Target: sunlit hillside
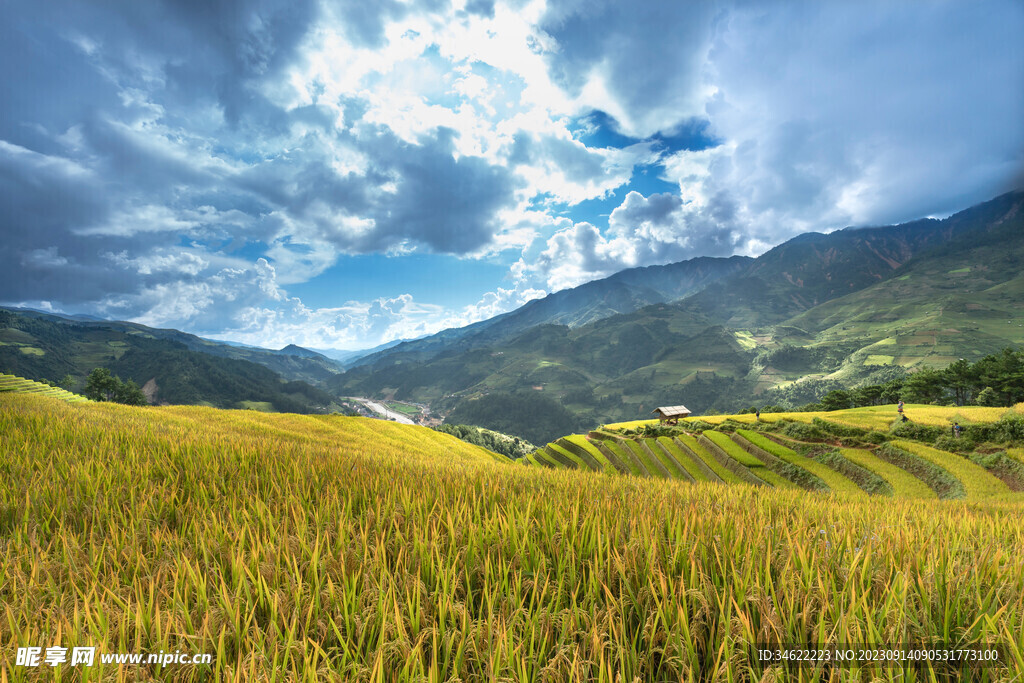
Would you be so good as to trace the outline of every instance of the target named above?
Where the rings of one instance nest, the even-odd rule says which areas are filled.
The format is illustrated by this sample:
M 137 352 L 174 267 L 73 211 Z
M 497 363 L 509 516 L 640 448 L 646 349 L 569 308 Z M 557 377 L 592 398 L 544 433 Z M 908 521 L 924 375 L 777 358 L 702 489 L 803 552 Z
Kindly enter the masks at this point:
M 0 680 L 107 680 L 500 681 L 1008 680 L 1024 667 L 1024 518 L 1019 504 L 858 495 L 824 496 L 789 487 L 712 484 L 514 465 L 473 446 L 427 429 L 359 418 L 290 415 L 191 407 L 137 408 L 4 393 L 0 398 Z M 859 663 L 797 671 L 759 661 L 757 644 L 939 643 L 965 647 L 1000 643 L 1001 665 L 940 664 L 927 676 Z M 13 667 L 17 647 L 94 645 L 100 653 L 177 651 L 212 654 L 210 665 L 98 665 L 90 669 Z

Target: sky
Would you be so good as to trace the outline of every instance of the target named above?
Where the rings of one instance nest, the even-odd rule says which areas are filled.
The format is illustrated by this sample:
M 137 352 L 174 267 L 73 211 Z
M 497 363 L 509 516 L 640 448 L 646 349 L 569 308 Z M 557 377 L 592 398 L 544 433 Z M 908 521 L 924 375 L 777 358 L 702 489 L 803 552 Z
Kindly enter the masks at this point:
M 756 255 L 799 233 L 944 216 L 1024 185 L 1024 4 L 1017 0 L 892 2 L 888 0 L 625 2 L 610 0 L 305 0 L 161 1 L 1 0 L 0 16 L 0 304 L 125 320 L 259 346 L 358 349 L 486 319 L 544 295 L 630 268 L 703 256 Z

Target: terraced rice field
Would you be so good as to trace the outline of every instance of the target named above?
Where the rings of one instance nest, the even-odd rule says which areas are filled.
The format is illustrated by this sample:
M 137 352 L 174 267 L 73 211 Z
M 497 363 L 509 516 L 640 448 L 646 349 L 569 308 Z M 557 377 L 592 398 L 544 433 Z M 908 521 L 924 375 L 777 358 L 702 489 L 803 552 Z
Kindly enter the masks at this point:
M 86 398 L 58 387 L 54 387 L 47 384 L 7 374 L 0 374 L 0 392 L 37 394 L 71 402 L 89 402 Z
M 943 451 L 921 444 L 904 440 L 893 441 L 895 447 L 924 459 L 948 472 L 962 485 L 967 501 L 977 501 L 1008 497 L 1013 497 L 1006 484 L 977 464 L 957 455 Z
M 359 418 L 287 415 L 190 407 L 132 407 L 100 403 L 71 404 L 43 396 L 3 393 L 0 404 L 0 680 L 353 681 L 369 683 L 430 681 L 688 681 L 1012 681 L 1024 667 L 1024 517 L 1021 504 L 819 495 L 800 490 L 660 479 L 558 468 L 510 466 L 502 457 L 425 428 Z M 857 662 L 843 668 L 766 664 L 755 656 L 758 642 L 818 645 L 865 642 L 982 646 L 1000 642 L 1002 665 L 914 665 L 907 670 Z M 98 664 L 92 669 L 17 666 L 17 647 L 96 647 Z M 211 653 L 212 663 L 200 665 L 103 665 L 102 653 Z M 679 438 L 681 452 L 692 453 L 711 438 Z
M 906 471 L 878 457 L 868 450 L 862 449 L 841 449 L 841 454 L 852 462 L 882 477 L 890 486 L 894 497 L 933 499 L 938 498 L 936 492 L 920 479 Z
M 832 492 L 860 494 L 864 493 L 855 483 L 838 472 L 821 463 L 806 457 L 755 432 L 747 430 L 736 430 L 739 435 L 754 448 L 762 450 L 788 463 L 807 471 L 822 480 Z
M 1024 493 L 1012 489 L 992 472 L 962 456 L 940 450 L 912 441 L 897 439 L 880 448 L 856 448 L 799 442 L 742 428 L 731 434 L 714 430 L 654 438 L 628 437 L 602 429 L 586 435 L 565 436 L 528 459 L 526 464 L 547 464 L 554 467 L 695 482 L 742 483 L 786 489 L 794 488 L 859 497 L 869 495 L 902 498 L 1024 502 Z M 1023 464 L 1024 450 L 1010 447 L 1005 455 Z M 1024 472 L 1015 473 L 1017 490 L 1024 486 Z M 802 454 L 796 447 L 812 453 L 813 457 Z
M 701 435 L 708 443 L 713 451 L 717 450 L 740 465 L 748 470 L 751 474 L 769 485 L 780 488 L 788 488 L 796 486 L 794 482 L 778 474 L 767 467 L 764 461 L 751 454 L 730 438 L 724 433 L 712 431 L 705 431 Z
M 826 412 L 803 412 L 761 413 L 760 422 L 773 422 L 781 420 L 790 420 L 809 423 L 818 418 L 842 425 L 868 429 L 887 430 L 897 418 L 896 404 Z M 996 408 L 972 406 L 952 407 L 921 404 L 905 404 L 906 415 L 916 423 L 933 426 L 947 426 L 959 420 L 962 424 L 995 422 L 1009 410 L 1024 414 L 1024 402 L 1011 408 Z M 701 421 L 716 425 L 729 420 L 753 425 L 758 421 L 754 414 L 736 414 L 684 418 L 680 423 Z M 605 425 L 603 429 L 635 429 L 650 425 L 658 425 L 658 420 L 640 420 Z

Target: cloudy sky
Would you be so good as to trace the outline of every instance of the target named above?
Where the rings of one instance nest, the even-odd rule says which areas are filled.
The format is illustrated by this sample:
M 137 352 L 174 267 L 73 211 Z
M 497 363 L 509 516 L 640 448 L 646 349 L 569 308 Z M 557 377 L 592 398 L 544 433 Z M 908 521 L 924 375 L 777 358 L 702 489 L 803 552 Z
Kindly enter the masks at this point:
M 539 296 L 631 267 L 677 261 L 700 255 L 756 254 L 800 232 L 943 216 L 1024 184 L 1024 2 L 910 2 L 620 2 L 612 0 L 174 0 L 1 0 L 0 16 L 0 303 L 137 321 L 257 345 L 362 348 L 491 317 Z

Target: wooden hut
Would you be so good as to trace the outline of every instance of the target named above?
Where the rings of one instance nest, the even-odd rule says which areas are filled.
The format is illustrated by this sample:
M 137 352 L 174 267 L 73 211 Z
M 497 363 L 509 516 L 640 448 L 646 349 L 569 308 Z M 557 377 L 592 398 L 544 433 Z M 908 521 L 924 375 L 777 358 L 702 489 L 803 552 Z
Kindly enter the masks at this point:
M 680 405 L 678 406 L 672 406 L 658 407 L 652 412 L 658 414 L 659 423 L 665 424 L 665 423 L 673 425 L 677 424 L 679 419 L 690 416 L 690 411 L 684 406 Z

